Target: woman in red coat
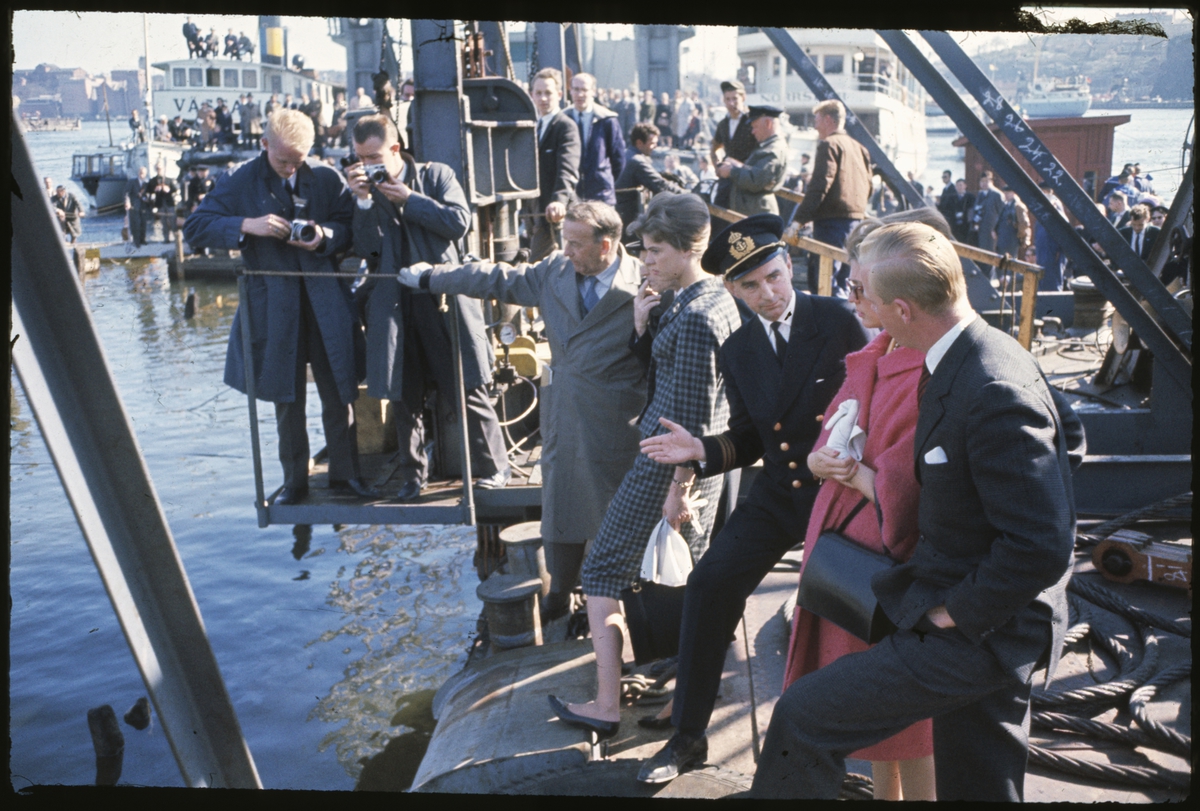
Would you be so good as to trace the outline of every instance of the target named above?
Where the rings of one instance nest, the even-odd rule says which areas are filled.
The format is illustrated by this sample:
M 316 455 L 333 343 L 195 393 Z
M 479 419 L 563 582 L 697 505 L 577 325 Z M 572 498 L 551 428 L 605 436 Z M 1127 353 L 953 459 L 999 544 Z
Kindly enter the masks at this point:
M 805 539 L 806 549 L 811 549 L 822 531 L 837 528 L 864 497 L 878 502 L 879 512 L 871 504 L 859 512 L 844 530 L 845 537 L 902 562 L 911 556 L 918 537 L 918 484 L 914 474 L 913 445 L 918 413 L 917 391 L 925 354 L 899 346 L 883 331 L 863 349 L 846 357 L 847 377 L 824 415 L 822 440 L 826 443 L 808 456 L 808 466 L 815 476 L 826 479 L 815 501 Z M 935 790 L 931 720 L 924 720 L 888 739 L 848 756 L 871 761 L 875 799 L 934 800 Z M 796 606 L 784 685 L 785 691 L 792 682 L 846 654 L 864 651 L 868 645 L 842 628 Z M 860 296 L 865 275 L 857 260 L 857 247 L 869 233 L 887 222 L 918 220 L 950 236 L 949 226 L 937 211 L 926 208 L 897 214 L 881 220 L 865 219 L 846 240 L 845 248 L 850 255 L 850 297 L 865 328 L 881 327 L 876 314 Z

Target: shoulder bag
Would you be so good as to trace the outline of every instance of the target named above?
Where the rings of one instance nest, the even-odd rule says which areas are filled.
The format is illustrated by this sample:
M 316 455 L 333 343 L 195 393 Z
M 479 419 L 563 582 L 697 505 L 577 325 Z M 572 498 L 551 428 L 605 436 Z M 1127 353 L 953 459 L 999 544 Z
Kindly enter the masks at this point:
M 640 665 L 677 655 L 682 619 L 684 595 L 687 577 L 692 567 L 690 552 L 685 540 L 663 518 L 653 531 L 645 554 L 639 580 L 621 591 L 620 596 L 636 664 Z
M 805 550 L 806 563 L 800 580 L 797 602 L 804 609 L 833 623 L 866 642 L 874 644 L 897 629 L 882 611 L 871 587 L 871 581 L 874 574 L 892 567 L 896 562 L 888 555 L 875 552 L 847 538 L 842 534 L 851 521 L 869 501 L 865 496 L 835 530 L 826 530 L 821 533 L 810 550 Z

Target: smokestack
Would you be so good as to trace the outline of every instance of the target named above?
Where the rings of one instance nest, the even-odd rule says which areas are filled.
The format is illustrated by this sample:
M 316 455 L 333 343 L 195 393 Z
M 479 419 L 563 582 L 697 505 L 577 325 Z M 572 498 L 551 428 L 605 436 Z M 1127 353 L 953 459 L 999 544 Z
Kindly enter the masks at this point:
M 261 63 L 286 66 L 285 37 L 280 15 L 264 15 L 259 17 L 260 49 L 260 59 Z

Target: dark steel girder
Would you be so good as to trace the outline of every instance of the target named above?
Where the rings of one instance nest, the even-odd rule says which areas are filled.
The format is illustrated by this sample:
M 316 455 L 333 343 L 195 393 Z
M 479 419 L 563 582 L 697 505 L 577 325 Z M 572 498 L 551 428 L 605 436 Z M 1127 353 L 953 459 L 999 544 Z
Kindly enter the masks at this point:
M 1113 260 L 1189 353 L 1192 345 L 1192 328 L 1190 316 L 1111 223 L 1097 209 L 1092 199 L 1060 164 L 1029 126 L 963 51 L 949 34 L 943 31 L 920 31 L 921 35 L 999 127 L 1002 133 L 1034 167 L 1045 182 L 1050 184 L 1067 209 L 1084 225 L 1093 241 L 1097 242 Z M 879 32 L 887 41 L 900 32 Z
M 980 119 L 975 116 L 949 84 L 919 51 L 906 35 L 899 31 L 878 31 L 887 44 L 980 152 L 983 157 L 1017 193 L 1070 259 L 1086 271 L 1099 292 L 1109 300 L 1137 332 L 1162 367 L 1183 390 L 1191 394 L 1191 361 L 1141 305 L 1068 222 L 1056 212 L 1042 192 Z M 971 82 L 963 81 L 970 88 Z
M 896 168 L 886 154 L 849 107 L 843 100 L 846 111 L 845 129 L 850 136 L 866 147 L 874 165 L 885 181 L 907 201 L 910 207 L 919 208 L 927 205 L 922 192 L 913 186 Z M 762 30 L 819 100 L 841 100 L 819 69 L 797 44 L 785 29 L 763 27 Z

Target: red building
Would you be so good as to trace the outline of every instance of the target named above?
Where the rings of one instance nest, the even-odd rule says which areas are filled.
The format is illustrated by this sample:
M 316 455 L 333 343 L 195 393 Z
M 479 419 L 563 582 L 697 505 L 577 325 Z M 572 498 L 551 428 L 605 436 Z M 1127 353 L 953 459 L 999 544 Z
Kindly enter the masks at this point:
M 1131 121 L 1130 115 L 1110 115 L 1112 116 L 1049 118 L 1026 120 L 1033 131 L 1060 164 L 1094 199 L 1102 184 L 1110 176 L 1112 165 L 1114 127 Z M 984 169 L 992 169 L 994 175 L 1000 176 L 984 160 L 974 145 L 964 136 L 954 141 L 954 146 L 965 147 L 965 178 L 970 190 L 978 189 L 978 179 Z M 989 129 L 1035 182 L 1041 182 L 1040 176 L 1011 142 L 1001 135 L 998 125 L 991 123 Z

